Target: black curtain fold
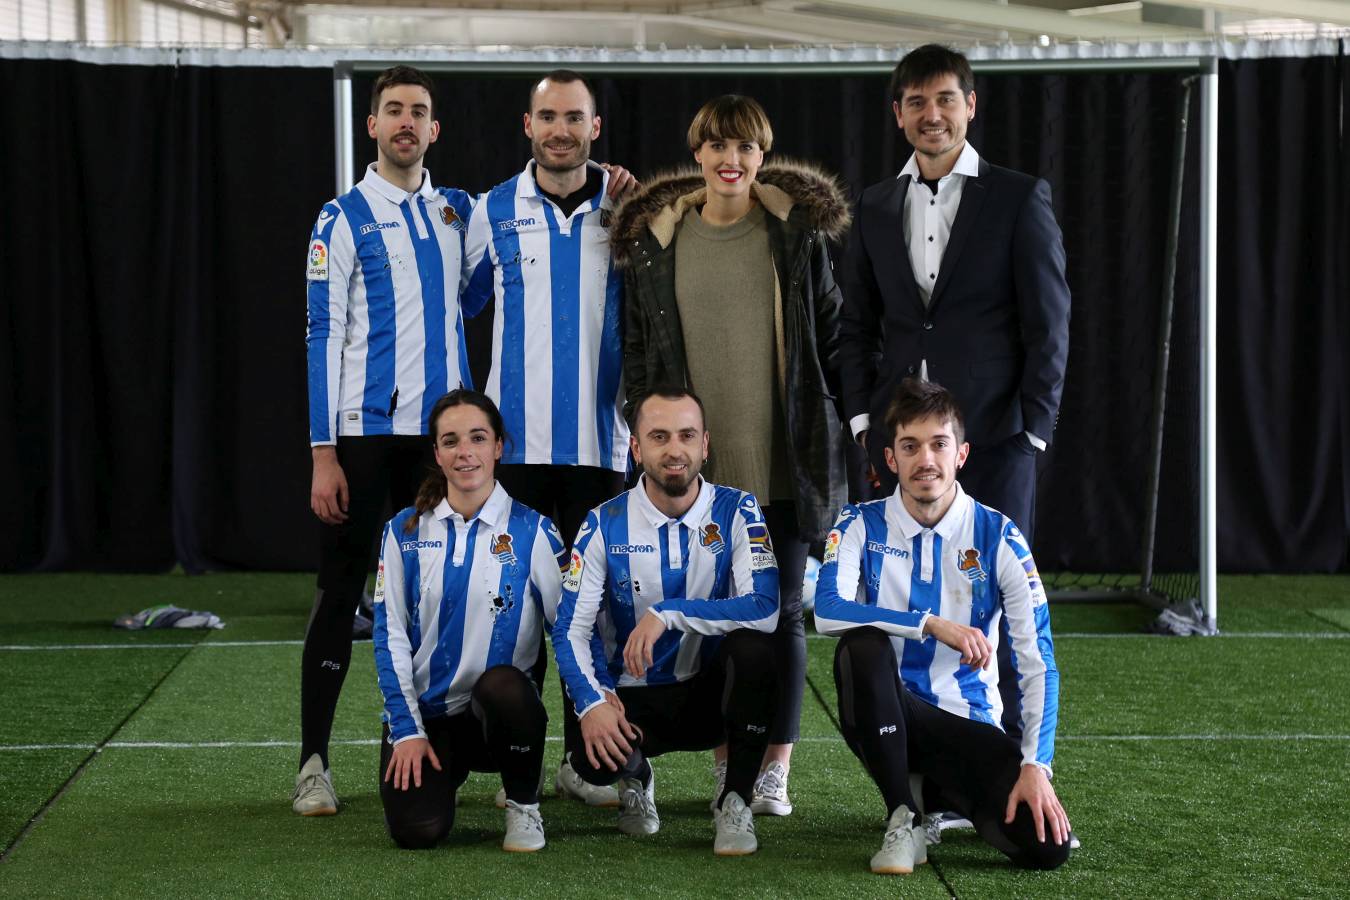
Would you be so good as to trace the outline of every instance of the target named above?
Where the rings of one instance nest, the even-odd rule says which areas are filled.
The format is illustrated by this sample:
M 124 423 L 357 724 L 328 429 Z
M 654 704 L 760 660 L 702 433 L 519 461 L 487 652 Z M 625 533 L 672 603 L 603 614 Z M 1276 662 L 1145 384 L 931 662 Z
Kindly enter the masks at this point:
M 302 253 L 317 210 L 334 193 L 330 73 L 326 70 L 105 66 L 56 61 L 0 61 L 0 107 L 17 126 L 0 138 L 0 162 L 11 178 L 0 214 L 0 260 L 9 274 L 0 295 L 0 571 L 74 569 L 122 571 L 313 568 L 317 542 L 308 497 Z M 1345 569 L 1350 500 L 1350 366 L 1347 357 L 1347 150 L 1337 113 L 1346 106 L 1347 62 L 1325 58 L 1223 63 L 1221 84 L 1220 251 L 1220 562 L 1227 571 L 1332 571 Z M 986 159 L 1047 178 L 1065 237 L 1074 302 L 1069 370 L 1060 421 L 1041 473 L 1037 553 L 1045 570 L 1126 571 L 1136 567 L 1177 93 L 1176 73 L 980 75 L 973 143 Z M 616 75 L 596 80 L 603 126 L 594 157 L 623 164 L 641 176 L 690 162 L 684 131 L 698 105 L 720 92 L 750 93 L 764 104 L 775 126 L 775 154 L 810 159 L 839 174 L 852 194 L 896 172 L 909 152 L 890 115 L 886 76 L 731 75 Z M 1196 462 L 1198 94 L 1193 105 L 1176 295 L 1159 539 L 1161 568 L 1194 565 Z M 530 155 L 521 122 L 529 76 L 437 75 L 441 136 L 426 158 L 436 182 L 479 192 L 516 173 Z M 357 178 L 373 154 L 364 122 L 371 76 L 356 78 Z M 485 363 L 486 315 L 469 325 L 475 368 Z

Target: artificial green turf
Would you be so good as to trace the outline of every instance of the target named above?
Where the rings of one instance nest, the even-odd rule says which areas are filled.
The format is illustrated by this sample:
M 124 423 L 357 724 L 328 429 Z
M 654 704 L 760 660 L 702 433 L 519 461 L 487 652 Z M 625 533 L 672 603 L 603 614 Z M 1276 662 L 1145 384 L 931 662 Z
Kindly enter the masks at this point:
M 0 747 L 31 743 L 98 743 L 182 656 L 186 656 L 0 868 L 1 896 L 266 896 L 454 894 L 466 896 L 694 896 L 729 893 L 774 896 L 1332 896 L 1342 891 L 1347 831 L 1343 797 L 1350 791 L 1349 639 L 1065 637 L 1056 643 L 1063 682 L 1056 785 L 1085 846 L 1057 873 L 1018 873 L 971 833 L 949 832 L 931 854 L 934 864 L 905 879 L 876 878 L 865 870 L 883 828 L 881 802 L 861 768 L 833 733 L 832 640 L 809 640 L 808 689 L 792 777 L 793 817 L 757 819 L 762 850 L 749 860 L 717 860 L 710 855 L 707 755 L 681 754 L 656 761 L 663 831 L 649 842 L 626 839 L 612 831 L 613 814 L 554 799 L 543 806 L 550 846 L 534 857 L 500 853 L 501 813 L 490 805 L 496 778 L 475 774 L 465 788 L 456 829 L 446 846 L 425 854 L 394 851 L 383 831 L 373 744 L 336 743 L 332 760 L 344 812 L 327 820 L 297 820 L 287 803 L 296 747 L 150 748 L 140 742 L 295 741 L 299 644 L 79 651 L 0 651 L 0 674 L 11 688 L 0 702 Z M 298 641 L 312 596 L 312 578 L 292 575 L 32 576 L 0 578 L 0 644 Z M 1224 577 L 1219 620 L 1225 633 L 1350 631 L 1350 578 Z M 0 751 L 0 842 L 6 843 L 87 755 L 87 751 Z M 334 730 L 337 741 L 368 741 L 376 734 L 378 706 L 369 643 L 356 649 Z M 107 628 L 112 615 L 158 601 L 215 610 L 231 624 L 224 631 L 123 633 Z M 1127 604 L 1056 605 L 1052 613 L 1057 634 L 1132 633 L 1149 620 L 1147 610 Z M 552 766 L 561 752 L 555 711 L 547 755 Z M 557 711 L 557 683 L 551 673 L 546 702 Z M 1275 740 L 1260 735 L 1326 736 Z

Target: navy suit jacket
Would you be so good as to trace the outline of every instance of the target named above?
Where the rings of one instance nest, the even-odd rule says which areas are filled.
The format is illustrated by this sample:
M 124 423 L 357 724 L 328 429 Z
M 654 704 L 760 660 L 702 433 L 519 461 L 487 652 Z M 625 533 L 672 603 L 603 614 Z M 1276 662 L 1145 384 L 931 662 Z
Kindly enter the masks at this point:
M 839 355 L 845 420 L 870 412 L 872 429 L 880 429 L 894 387 L 907 375 L 917 375 L 926 359 L 928 377 L 951 391 L 963 410 L 969 442 L 987 446 L 1027 430 L 1049 444 L 1060 403 L 1067 359 L 1070 304 L 1062 236 L 1053 214 L 1049 185 L 1043 180 L 981 161 L 979 177 L 967 178 L 929 305 L 925 308 L 915 280 L 904 235 L 904 204 L 910 176 L 890 179 L 865 190 L 857 206 L 844 265 Z

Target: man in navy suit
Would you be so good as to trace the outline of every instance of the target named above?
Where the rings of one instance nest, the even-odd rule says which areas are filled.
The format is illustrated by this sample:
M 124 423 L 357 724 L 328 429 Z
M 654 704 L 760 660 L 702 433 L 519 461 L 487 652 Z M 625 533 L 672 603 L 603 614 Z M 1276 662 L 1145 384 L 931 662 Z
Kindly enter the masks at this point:
M 1049 185 L 1043 180 L 987 163 L 965 139 L 976 109 L 973 74 L 964 55 L 937 45 L 925 45 L 902 57 L 891 79 L 894 115 L 915 151 L 897 177 L 869 187 L 861 197 L 853 223 L 843 275 L 844 300 L 840 332 L 843 404 L 853 434 L 866 448 L 886 491 L 895 486 L 882 457 L 885 441 L 868 439 L 871 423 L 879 423 L 898 382 L 909 375 L 940 382 L 950 390 L 965 413 L 972 452 L 959 480 L 973 498 L 1010 516 L 1031 543 L 1034 525 L 1036 454 L 1050 442 L 1062 392 L 1067 355 L 1070 303 L 1061 233 L 1052 211 Z

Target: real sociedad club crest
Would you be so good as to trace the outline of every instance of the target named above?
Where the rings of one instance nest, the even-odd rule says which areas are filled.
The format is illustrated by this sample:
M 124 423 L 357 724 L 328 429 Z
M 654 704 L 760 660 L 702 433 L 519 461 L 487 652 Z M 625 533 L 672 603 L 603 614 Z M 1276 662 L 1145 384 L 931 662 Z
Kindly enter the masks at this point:
M 958 568 L 973 584 L 987 580 L 987 575 L 981 566 L 979 549 L 972 548 L 967 550 L 959 552 Z
M 718 554 L 722 552 L 725 545 L 720 533 L 720 529 L 718 523 L 708 523 L 704 528 L 700 529 L 701 541 L 702 546 L 714 554 Z
M 447 205 L 440 208 L 440 216 L 444 224 L 456 230 L 462 230 L 464 226 L 461 218 L 453 207 Z
M 515 567 L 517 559 L 512 550 L 512 537 L 508 532 L 494 536 L 491 552 L 501 565 Z

